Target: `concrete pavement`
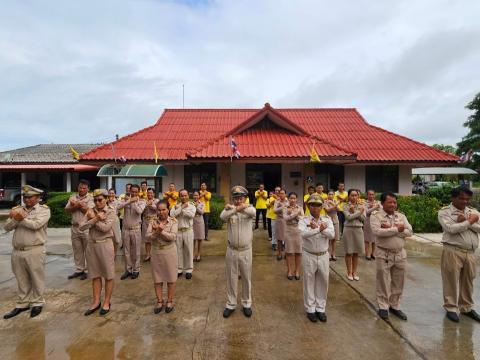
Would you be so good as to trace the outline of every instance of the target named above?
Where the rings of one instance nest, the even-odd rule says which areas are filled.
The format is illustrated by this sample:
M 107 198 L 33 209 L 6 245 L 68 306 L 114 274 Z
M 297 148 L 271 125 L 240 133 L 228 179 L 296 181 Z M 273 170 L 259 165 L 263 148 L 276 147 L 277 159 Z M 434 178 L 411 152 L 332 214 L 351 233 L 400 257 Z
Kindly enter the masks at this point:
M 174 313 L 154 315 L 152 310 L 155 302 L 149 264 L 144 265 L 139 279 L 120 281 L 118 277 L 123 270 L 123 258 L 118 256 L 116 268 L 118 274 L 110 313 L 104 317 L 93 315 L 87 318 L 82 315 L 91 302 L 91 281 L 69 280 L 65 278 L 74 270 L 68 229 L 49 229 L 46 305 L 44 312 L 37 318 L 31 319 L 24 313 L 10 320 L 0 320 L 0 353 L 2 359 L 87 359 L 100 358 L 143 359 L 167 357 L 174 359 L 331 359 L 381 358 L 386 359 L 473 359 L 480 354 L 480 325 L 467 318 L 462 318 L 460 325 L 445 321 L 442 303 L 440 275 L 438 263 L 441 246 L 432 242 L 408 241 L 409 264 L 403 308 L 410 318 L 406 323 L 392 318 L 388 323 L 378 318 L 374 311 L 375 282 L 374 263 L 360 260 L 360 282 L 349 282 L 345 277 L 345 267 L 342 256 L 331 268 L 329 296 L 327 307 L 328 322 L 324 324 L 309 322 L 304 313 L 301 281 L 287 281 L 284 261 L 276 261 L 269 247 L 269 243 L 263 230 L 255 230 L 253 284 L 253 318 L 246 319 L 239 308 L 229 319 L 222 319 L 222 313 L 225 303 L 225 280 L 224 267 L 225 231 L 211 231 L 211 241 L 205 243 L 203 260 L 196 267 L 192 280 L 181 279 L 177 284 L 177 293 Z M 10 234 L 0 235 L 0 314 L 14 307 L 16 283 L 10 270 Z M 480 289 L 476 281 L 476 300 L 479 304 Z

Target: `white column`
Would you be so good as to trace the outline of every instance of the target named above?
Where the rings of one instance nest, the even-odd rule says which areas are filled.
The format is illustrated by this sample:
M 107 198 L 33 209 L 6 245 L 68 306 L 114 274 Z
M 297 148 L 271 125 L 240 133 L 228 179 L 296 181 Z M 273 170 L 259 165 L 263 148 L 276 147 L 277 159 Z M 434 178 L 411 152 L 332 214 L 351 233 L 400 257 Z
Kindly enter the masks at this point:
M 113 188 L 112 187 L 112 176 L 108 176 L 107 179 L 107 189 Z
M 399 166 L 399 178 L 398 180 L 399 184 L 398 193 L 401 195 L 412 195 L 412 166 L 408 165 L 403 165 Z
M 70 172 L 67 172 L 66 175 L 66 192 L 71 192 L 72 186 L 72 177 Z
M 25 175 L 28 175 L 24 172 L 22 172 L 21 175 L 21 187 L 25 186 L 27 182 L 26 178 L 27 176 Z
M 345 187 L 347 190 L 352 188 L 357 189 L 363 192 L 367 191 L 366 190 L 366 180 L 365 178 L 366 174 L 365 165 L 346 165 L 344 168 L 344 175 Z

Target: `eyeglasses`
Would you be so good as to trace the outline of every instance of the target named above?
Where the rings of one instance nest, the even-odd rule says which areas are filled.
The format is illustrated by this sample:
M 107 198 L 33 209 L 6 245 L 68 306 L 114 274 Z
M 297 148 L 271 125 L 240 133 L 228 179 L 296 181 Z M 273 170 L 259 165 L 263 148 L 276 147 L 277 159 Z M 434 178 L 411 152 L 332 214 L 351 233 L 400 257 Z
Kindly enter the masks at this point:
M 97 202 L 101 202 L 105 199 L 101 198 L 96 198 L 92 201 Z

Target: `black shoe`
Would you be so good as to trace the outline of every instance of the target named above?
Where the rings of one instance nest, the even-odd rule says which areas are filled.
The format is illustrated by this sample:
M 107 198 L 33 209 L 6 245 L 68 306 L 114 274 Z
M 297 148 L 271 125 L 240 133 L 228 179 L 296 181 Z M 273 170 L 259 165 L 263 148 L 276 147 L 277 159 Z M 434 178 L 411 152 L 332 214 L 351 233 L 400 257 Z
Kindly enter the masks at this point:
M 258 228 L 258 226 L 256 226 L 255 225 L 254 230 L 257 230 Z
M 336 257 L 332 257 L 332 261 L 337 261 L 337 258 Z
M 69 278 L 67 279 L 73 279 L 79 277 L 83 274 L 85 273 L 83 272 L 75 272 L 67 277 Z
M 131 279 L 137 279 L 139 276 L 139 272 L 132 272 L 131 277 Z
M 407 317 L 405 313 L 402 311 L 398 309 L 395 309 L 390 307 L 389 311 L 396 316 L 402 320 L 407 321 Z
M 183 275 L 183 273 L 178 273 L 177 276 L 177 278 L 181 278 Z
M 301 276 L 300 278 L 300 275 L 295 275 L 295 279 L 298 280 L 300 280 Z
M 366 256 L 365 258 L 367 261 L 371 261 L 372 260 L 371 257 Z
M 186 276 L 185 276 L 187 280 L 188 280 L 192 279 L 192 273 L 186 273 Z
M 38 316 L 42 311 L 43 307 L 41 306 L 33 306 L 31 309 L 30 317 L 32 318 Z
M 120 279 L 123 280 L 124 280 L 132 276 L 132 273 L 131 273 L 127 271 L 126 271 L 121 275 Z
M 272 251 L 276 251 L 277 249 L 277 248 L 276 244 L 272 244 Z
M 312 322 L 317 322 L 318 318 L 316 314 L 317 313 L 307 313 L 307 318 Z
M 87 273 L 83 272 L 79 277 L 80 280 L 86 280 L 88 277 Z
M 279 254 L 276 258 L 278 262 L 279 261 L 283 259 L 284 258 L 280 255 Z
M 388 310 L 384 309 L 379 309 L 378 312 L 379 317 L 384 320 L 388 320 L 389 317 Z
M 166 306 L 165 311 L 165 313 L 169 313 L 173 311 L 174 309 L 173 303 L 172 306 L 168 307 L 170 306 Z
M 294 276 L 292 275 L 287 275 L 287 279 L 289 280 L 293 280 Z
M 478 322 L 480 322 L 480 315 L 474 310 L 472 310 L 468 312 L 462 312 L 462 315 L 464 315 L 471 318 L 472 319 Z
M 28 307 L 24 308 L 15 308 L 9 312 L 4 315 L 3 318 L 6 319 L 12 318 L 18 315 L 22 312 L 26 311 L 30 309 L 31 308 Z
M 110 304 L 108 309 L 101 308 L 99 314 L 102 316 L 106 315 L 110 310 L 111 308 L 111 304 Z
M 371 259 L 374 260 L 375 260 L 375 256 L 373 255 L 371 255 Z
M 164 302 L 158 302 L 157 305 L 160 304 L 162 305 L 160 307 L 156 306 L 158 307 L 154 307 L 154 314 L 158 314 L 162 312 L 160 311 L 162 311 L 164 306 L 163 303 Z
M 226 318 L 228 318 L 234 311 L 234 309 L 225 308 L 223 313 L 223 317 Z
M 252 315 L 252 309 L 250 308 L 243 307 L 243 313 L 245 316 L 246 317 L 251 317 Z
M 460 320 L 458 314 L 455 312 L 453 312 L 447 311 L 446 316 L 447 318 L 453 322 L 454 322 L 458 323 Z
M 100 309 L 101 305 L 100 302 L 96 307 L 92 309 L 87 309 L 89 310 L 85 311 L 84 316 L 88 316 L 94 313 L 99 309 Z
M 319 321 L 323 322 L 327 322 L 327 317 L 325 313 L 326 312 L 316 312 L 316 316 L 318 317 Z

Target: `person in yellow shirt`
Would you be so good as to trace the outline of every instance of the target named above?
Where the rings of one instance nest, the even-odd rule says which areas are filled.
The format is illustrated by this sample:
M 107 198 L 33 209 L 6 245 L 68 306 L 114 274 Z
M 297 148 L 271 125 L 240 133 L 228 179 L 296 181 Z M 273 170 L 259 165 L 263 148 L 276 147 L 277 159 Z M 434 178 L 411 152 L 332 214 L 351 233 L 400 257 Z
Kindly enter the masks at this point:
M 267 210 L 267 220 L 269 235 L 269 239 L 271 242 L 273 251 L 276 251 L 277 244 L 276 233 L 275 223 L 277 218 L 277 216 L 274 210 L 274 205 L 280 191 L 281 187 L 276 187 L 274 192 L 270 192 L 270 195 L 266 202 Z
M 199 194 L 200 196 L 199 201 L 203 203 L 204 205 L 204 211 L 203 215 L 205 230 L 205 241 L 208 241 L 208 229 L 210 210 L 210 202 L 212 195 L 207 189 L 207 186 L 205 182 L 201 184 Z
M 258 229 L 258 224 L 260 216 L 260 214 L 262 215 L 263 227 L 264 231 L 265 230 L 267 229 L 266 218 L 267 207 L 266 203 L 268 199 L 268 194 L 264 187 L 264 184 L 260 184 L 258 189 L 255 193 L 255 200 L 256 200 L 255 204 L 256 212 L 255 229 Z
M 343 234 L 343 230 L 345 219 L 343 212 L 344 208 L 344 206 L 347 202 L 348 198 L 348 194 L 345 190 L 345 184 L 341 182 L 338 185 L 338 191 L 335 192 L 334 198 L 338 203 L 338 215 L 340 227 L 340 233 Z
M 310 197 L 315 191 L 315 190 L 314 186 L 309 186 L 307 190 L 308 192 L 308 193 L 304 195 L 303 201 L 303 205 L 305 216 L 310 216 L 310 212 L 308 207 L 307 204 L 308 200 Z
M 168 201 L 169 207 L 169 209 L 173 208 L 177 203 L 177 201 L 179 197 L 179 193 L 180 192 L 176 191 L 175 185 L 174 183 L 170 183 L 169 186 L 169 191 L 163 193 L 163 198 Z
M 146 180 L 145 180 L 141 182 L 140 187 L 139 195 L 139 199 L 143 199 L 146 200 L 147 198 L 147 191 L 148 185 Z
M 320 195 L 324 203 L 327 199 L 328 198 L 328 194 L 324 192 L 324 188 L 323 184 L 319 183 L 316 185 L 315 192 L 316 194 Z M 327 214 L 323 206 L 320 212 L 320 216 L 326 216 Z

